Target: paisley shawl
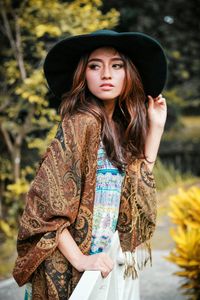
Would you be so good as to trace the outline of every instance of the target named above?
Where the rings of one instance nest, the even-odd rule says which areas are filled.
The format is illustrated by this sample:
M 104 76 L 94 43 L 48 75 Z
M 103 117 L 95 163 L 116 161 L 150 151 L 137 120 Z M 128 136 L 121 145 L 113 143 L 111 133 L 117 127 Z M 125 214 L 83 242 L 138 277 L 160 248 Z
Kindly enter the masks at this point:
M 96 179 L 97 157 L 101 131 L 101 123 L 93 115 L 79 113 L 69 118 L 65 117 L 59 126 L 57 133 L 42 159 L 35 178 L 27 194 L 26 205 L 20 223 L 17 244 L 18 255 L 12 275 L 20 286 L 28 282 L 32 282 L 33 294 L 33 300 L 65 300 L 69 298 L 82 275 L 71 265 L 58 249 L 58 236 L 67 227 L 83 254 L 89 254 L 91 243 L 93 210 Z M 117 227 L 123 252 L 128 253 L 134 252 L 137 246 L 144 245 L 148 251 L 149 256 L 142 261 L 144 265 L 150 256 L 150 248 L 149 241 L 155 229 L 156 211 L 155 182 L 152 174 L 143 160 L 136 160 L 127 167 L 122 187 L 119 216 Z M 135 268 L 126 264 L 125 275 L 134 277 Z

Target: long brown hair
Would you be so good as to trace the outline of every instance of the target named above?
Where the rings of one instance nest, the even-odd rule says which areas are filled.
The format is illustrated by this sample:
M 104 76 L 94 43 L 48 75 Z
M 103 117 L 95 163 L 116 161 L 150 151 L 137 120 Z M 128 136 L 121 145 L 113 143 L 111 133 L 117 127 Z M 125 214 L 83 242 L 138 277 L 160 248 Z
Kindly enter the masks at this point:
M 92 114 L 96 117 L 101 120 L 102 126 L 102 133 L 101 137 L 103 142 L 108 159 L 120 170 L 123 170 L 124 166 L 134 160 L 134 159 L 144 157 L 144 147 L 146 135 L 147 123 L 147 116 L 145 104 L 145 94 L 140 76 L 135 66 L 130 58 L 119 52 L 121 57 L 124 62 L 125 74 L 125 79 L 123 88 L 121 94 L 117 100 L 112 118 L 115 125 L 114 133 L 111 129 L 105 111 L 103 101 L 91 94 L 87 87 L 85 75 L 89 56 L 90 54 L 84 55 L 80 60 L 74 74 L 72 87 L 70 91 L 63 95 L 60 107 L 60 113 L 62 120 L 66 114 L 70 116 L 78 112 L 88 112 Z

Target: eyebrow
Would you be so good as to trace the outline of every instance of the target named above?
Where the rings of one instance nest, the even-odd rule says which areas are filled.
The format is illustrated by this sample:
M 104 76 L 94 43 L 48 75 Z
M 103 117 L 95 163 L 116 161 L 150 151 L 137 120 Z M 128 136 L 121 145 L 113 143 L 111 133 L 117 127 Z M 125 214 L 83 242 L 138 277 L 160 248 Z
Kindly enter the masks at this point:
M 103 60 L 99 58 L 92 58 L 88 60 L 88 64 L 89 63 L 93 61 L 103 62 Z M 122 58 L 118 57 L 114 57 L 110 59 L 112 60 L 110 61 L 120 61 L 118 60 L 123 61 Z

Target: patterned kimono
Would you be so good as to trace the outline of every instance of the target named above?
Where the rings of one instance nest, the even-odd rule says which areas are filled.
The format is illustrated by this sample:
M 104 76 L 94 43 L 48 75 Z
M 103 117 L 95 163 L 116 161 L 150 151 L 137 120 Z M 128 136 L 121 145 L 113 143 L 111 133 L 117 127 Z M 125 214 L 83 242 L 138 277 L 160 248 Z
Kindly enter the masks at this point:
M 19 231 L 17 244 L 18 256 L 12 275 L 20 286 L 28 282 L 32 282 L 32 290 L 33 300 L 40 299 L 57 300 L 68 299 L 79 281 L 82 274 L 71 265 L 58 249 L 58 236 L 67 227 L 83 254 L 89 254 L 91 249 L 92 237 L 94 203 L 95 195 L 97 163 L 97 156 L 100 143 L 101 127 L 100 121 L 90 114 L 79 113 L 71 117 L 65 117 L 59 127 L 55 138 L 47 150 L 41 162 L 35 178 L 27 195 L 26 207 L 22 216 Z M 139 245 L 144 245 L 150 258 L 150 248 L 149 241 L 155 229 L 156 211 L 155 184 L 153 176 L 143 160 L 136 160 L 127 167 L 121 189 L 119 212 L 116 228 L 119 232 L 120 244 L 123 252 L 134 252 Z M 134 266 L 126 265 L 125 275 L 134 277 L 135 271 Z M 145 257 L 144 265 L 148 258 Z

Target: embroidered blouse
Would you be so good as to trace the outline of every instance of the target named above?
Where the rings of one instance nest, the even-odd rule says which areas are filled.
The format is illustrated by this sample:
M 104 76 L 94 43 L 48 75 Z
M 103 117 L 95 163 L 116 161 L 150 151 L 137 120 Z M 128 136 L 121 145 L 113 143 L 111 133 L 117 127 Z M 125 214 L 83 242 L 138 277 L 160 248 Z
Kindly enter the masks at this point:
M 117 221 L 118 217 L 122 182 L 124 177 L 124 173 L 119 171 L 116 167 L 113 166 L 111 162 L 107 159 L 105 150 L 102 141 L 101 141 L 99 146 L 97 160 L 96 183 L 93 218 L 92 235 L 92 240 L 90 254 L 100 253 L 110 244 L 112 236 L 116 229 Z

